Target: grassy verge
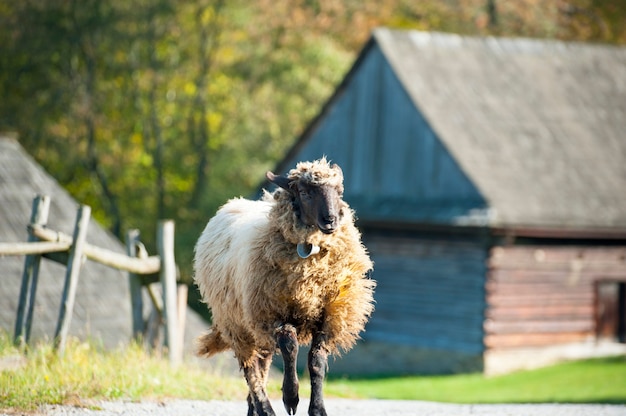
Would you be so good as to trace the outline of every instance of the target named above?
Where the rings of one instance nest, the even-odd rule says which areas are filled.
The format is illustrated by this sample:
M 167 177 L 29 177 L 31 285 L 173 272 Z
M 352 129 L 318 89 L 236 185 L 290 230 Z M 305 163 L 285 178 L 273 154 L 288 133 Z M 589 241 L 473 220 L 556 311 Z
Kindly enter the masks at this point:
M 58 357 L 49 344 L 41 344 L 27 350 L 25 355 L 13 347 L 9 337 L 0 330 L 0 363 L 12 356 L 22 363 L 14 369 L 0 367 L 0 409 L 33 410 L 44 404 L 61 404 L 88 405 L 93 400 L 140 400 L 174 398 L 199 399 L 244 400 L 248 391 L 242 377 L 224 377 L 187 363 L 174 369 L 164 360 L 146 353 L 142 348 L 133 345 L 119 351 L 102 351 L 91 344 L 75 341 L 70 342 L 63 357 Z M 626 357 L 618 357 L 568 363 L 542 369 L 489 378 L 478 374 L 429 377 L 409 377 L 357 380 L 329 380 L 325 388 L 327 397 L 398 399 L 464 403 L 509 403 L 538 402 L 601 403 L 626 403 Z M 273 397 L 280 397 L 280 379 L 270 381 L 269 394 Z M 303 376 L 301 386 L 301 397 L 307 397 L 309 393 L 307 378 Z
M 26 358 L 19 368 L 0 371 L 0 408 L 12 408 L 25 410 L 34 409 L 43 404 L 83 404 L 90 399 L 111 400 L 122 399 L 126 400 L 157 399 L 171 397 L 197 399 L 236 399 L 244 398 L 247 390 L 243 378 L 226 378 L 189 365 L 183 365 L 175 369 L 171 368 L 165 360 L 152 356 L 136 345 L 121 350 L 108 352 L 97 349 L 92 344 L 75 341 L 70 342 L 63 357 L 58 357 L 49 344 L 41 344 L 26 351 Z M 12 346 L 6 335 L 0 335 L 0 358 L 20 357 L 20 352 Z M 278 385 L 272 389 L 278 391 Z
M 408 377 L 362 380 L 338 380 L 330 381 L 328 386 L 331 391 L 369 398 L 419 400 L 458 403 L 531 403 L 554 402 L 581 403 L 615 403 L 626 404 L 626 357 L 613 357 L 565 363 L 532 371 L 524 371 L 496 377 L 486 377 L 480 374 L 427 377 Z

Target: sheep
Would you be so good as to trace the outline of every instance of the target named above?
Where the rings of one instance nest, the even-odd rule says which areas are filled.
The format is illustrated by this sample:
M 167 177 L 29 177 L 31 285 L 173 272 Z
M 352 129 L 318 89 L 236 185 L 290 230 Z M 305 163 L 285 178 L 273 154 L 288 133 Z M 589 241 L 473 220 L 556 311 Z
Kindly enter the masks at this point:
M 284 177 L 267 172 L 266 178 L 278 188 L 271 194 L 266 191 L 260 200 L 254 201 L 241 198 L 229 200 L 207 224 L 196 245 L 194 259 L 194 278 L 203 298 L 212 312 L 213 321 L 210 332 L 199 338 L 198 354 L 206 357 L 232 348 L 248 384 L 248 415 L 267 416 L 275 415 L 265 391 L 272 356 L 280 351 L 284 362 L 283 370 L 282 399 L 288 414 L 295 414 L 299 400 L 296 361 L 299 345 L 311 344 L 308 359 L 311 387 L 309 415 L 326 415 L 321 391 L 329 355 L 338 355 L 352 348 L 373 311 L 373 293 L 376 283 L 369 277 L 373 266 L 354 221 L 354 213 L 343 199 L 343 173 L 338 165 L 329 163 L 325 157 L 312 162 L 301 162 Z

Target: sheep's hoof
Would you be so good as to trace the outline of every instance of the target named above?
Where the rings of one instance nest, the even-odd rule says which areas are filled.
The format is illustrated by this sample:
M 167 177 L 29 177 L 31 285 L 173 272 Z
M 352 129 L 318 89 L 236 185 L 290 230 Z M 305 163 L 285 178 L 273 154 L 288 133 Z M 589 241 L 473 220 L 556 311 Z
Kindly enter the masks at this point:
M 324 407 L 323 406 L 319 407 L 310 406 L 309 411 L 309 416 L 327 416 L 327 414 Z
M 295 391 L 295 396 L 288 397 L 288 396 L 284 390 L 283 393 L 283 402 L 286 410 L 289 415 L 295 415 L 299 401 L 298 393 L 296 392 Z
M 292 378 L 286 377 L 283 381 L 282 390 L 283 394 L 282 397 L 284 405 L 286 410 L 289 415 L 295 415 L 299 401 L 299 396 L 298 392 L 299 388 L 299 384 L 297 378 Z

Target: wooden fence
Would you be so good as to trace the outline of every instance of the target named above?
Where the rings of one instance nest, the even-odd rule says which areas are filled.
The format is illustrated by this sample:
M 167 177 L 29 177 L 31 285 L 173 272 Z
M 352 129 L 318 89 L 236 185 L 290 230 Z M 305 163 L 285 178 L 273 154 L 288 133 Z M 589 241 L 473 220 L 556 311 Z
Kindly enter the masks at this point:
M 47 196 L 38 196 L 34 199 L 28 232 L 28 243 L 0 243 L 0 255 L 26 255 L 19 300 L 14 337 L 15 344 L 29 343 L 41 256 L 67 266 L 58 321 L 54 338 L 55 347 L 59 354 L 63 354 L 71 321 L 81 265 L 84 258 L 121 270 L 128 272 L 130 288 L 133 329 L 133 336 L 137 339 L 143 338 L 146 334 L 143 312 L 142 287 L 146 286 L 155 310 L 151 319 L 153 325 L 148 337 L 154 340 L 154 322 L 163 321 L 165 328 L 164 345 L 167 349 L 170 363 L 177 366 L 182 360 L 183 338 L 187 293 L 185 285 L 177 285 L 174 251 L 174 222 L 170 220 L 159 221 L 157 231 L 157 255 L 148 257 L 139 239 L 139 230 L 130 230 L 127 235 L 127 256 L 87 243 L 86 239 L 91 210 L 89 206 L 83 205 L 78 209 L 73 236 L 46 228 L 51 198 Z M 146 276 L 157 275 L 161 285 L 161 296 L 157 295 L 150 285 L 144 285 Z

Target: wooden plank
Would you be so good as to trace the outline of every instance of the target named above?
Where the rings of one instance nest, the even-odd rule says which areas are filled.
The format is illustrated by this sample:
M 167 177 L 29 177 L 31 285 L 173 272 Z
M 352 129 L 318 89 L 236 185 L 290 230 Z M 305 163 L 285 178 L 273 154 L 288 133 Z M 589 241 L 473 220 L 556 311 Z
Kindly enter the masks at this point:
M 133 338 L 138 342 L 141 342 L 144 330 L 143 310 L 142 287 L 142 283 L 140 278 L 136 273 L 128 272 L 129 288 L 131 300 L 131 309 Z M 138 229 L 132 229 L 127 232 L 126 243 L 127 255 L 131 258 L 137 257 L 137 246 L 140 241 L 140 234 Z
M 450 261 L 442 260 L 421 260 L 400 258 L 394 259 L 372 256 L 376 265 L 373 276 L 381 284 L 392 286 L 403 285 L 410 287 L 439 287 L 454 290 L 471 290 L 479 287 L 482 292 L 484 285 L 484 270 L 479 259 L 469 260 L 462 263 L 457 262 L 453 265 Z
M 500 246 L 494 247 L 491 251 L 491 258 L 495 261 L 501 261 L 505 263 L 510 260 L 514 263 L 525 262 L 564 263 L 577 259 L 582 260 L 613 261 L 623 261 L 626 254 L 626 247 L 620 247 L 575 246 L 526 246 L 520 245 L 505 247 Z
M 577 275 L 573 274 L 571 269 L 553 269 L 549 270 L 537 269 L 491 269 L 488 274 L 488 282 L 509 283 L 523 283 L 531 285 L 536 284 L 561 284 L 584 283 L 592 283 L 598 276 L 594 273 L 590 273 L 586 271 L 576 271 Z M 622 273 L 626 274 L 626 268 Z
M 488 349 L 542 346 L 560 344 L 582 341 L 588 339 L 592 334 L 585 332 L 558 333 L 528 334 L 529 333 L 515 334 L 487 334 L 485 337 L 485 345 Z
M 133 258 L 102 248 L 85 243 L 83 250 L 84 255 L 88 258 L 99 263 L 125 271 L 132 272 L 138 274 L 151 274 L 159 272 L 160 266 L 160 258 L 157 256 L 152 256 L 145 258 Z M 45 228 L 32 223 L 29 227 L 32 231 L 34 235 L 43 240 L 52 241 L 71 242 L 73 238 L 66 234 Z
M 486 293 L 493 293 L 505 296 L 509 295 L 526 296 L 524 295 L 534 296 L 541 296 L 541 294 L 561 294 L 564 296 L 580 293 L 584 294 L 593 291 L 593 286 L 591 282 L 582 284 L 554 283 L 549 282 L 529 284 L 521 282 L 517 283 L 488 281 L 485 285 Z
M 382 313 L 393 313 L 404 319 L 430 319 L 434 318 L 445 319 L 452 319 L 456 320 L 465 318 L 469 315 L 478 315 L 482 316 L 482 312 L 485 306 L 483 301 L 478 299 L 462 299 L 458 298 L 458 302 L 450 302 L 448 294 L 433 295 L 431 298 L 424 294 L 420 296 L 408 296 L 400 294 L 376 293 L 376 318 Z M 447 302 L 449 304 L 444 307 L 441 306 Z
M 465 327 L 451 328 L 447 327 L 443 329 L 437 325 L 425 325 L 411 324 L 407 322 L 399 323 L 394 321 L 378 320 L 380 321 L 370 323 L 364 336 L 368 338 L 375 336 L 380 339 L 384 339 L 387 343 L 401 339 L 406 343 L 434 348 L 445 347 L 451 349 L 466 349 L 481 350 L 483 347 L 483 332 L 479 324 L 474 328 Z
M 487 334 L 510 334 L 514 333 L 519 334 L 567 333 L 574 332 L 580 332 L 591 333 L 594 329 L 594 322 L 591 316 L 585 319 L 571 320 L 550 320 L 546 319 L 538 320 L 508 321 L 504 321 L 486 320 L 484 324 L 484 328 Z
M 373 236 L 369 235 L 367 244 L 371 252 L 384 258 L 427 259 L 432 259 L 437 258 L 442 259 L 474 259 L 479 258 L 485 260 L 485 251 L 473 241 L 461 240 L 442 240 L 404 237 L 400 236 L 393 238 L 380 237 L 376 235 Z
M 177 284 L 177 310 L 178 332 L 178 340 L 177 338 L 178 345 L 177 347 L 181 355 L 184 349 L 184 339 L 186 323 L 187 312 L 188 292 L 188 286 L 185 284 Z
M 168 349 L 168 355 L 170 364 L 174 366 L 179 365 L 182 360 L 182 349 L 179 348 L 178 336 L 179 330 L 178 326 L 177 311 L 176 267 L 174 255 L 174 222 L 170 220 L 164 220 L 159 222 L 157 233 L 157 249 L 162 261 L 160 274 L 163 293 L 163 309 L 165 324 L 165 342 Z
M 426 332 L 437 334 L 446 333 L 457 338 L 464 337 L 468 334 L 482 334 L 483 330 L 483 320 L 478 316 L 472 317 L 465 320 L 452 320 L 439 317 L 437 318 L 405 319 L 393 314 L 382 313 L 377 316 L 376 322 L 373 320 L 368 323 L 368 328 L 377 326 L 388 327 L 390 332 L 401 331 L 405 331 L 413 334 L 417 337 L 421 337 Z
M 598 281 L 626 282 L 626 269 L 622 270 L 615 270 L 599 272 L 594 274 L 594 278 Z
M 536 268 L 547 269 L 567 269 L 573 267 L 584 269 L 603 270 L 626 266 L 626 249 L 622 247 L 557 247 L 547 246 L 543 247 L 531 246 L 518 246 L 514 247 L 497 247 L 493 249 L 488 264 L 490 268 L 507 269 L 532 269 Z
M 156 349 L 159 347 L 158 343 L 160 336 L 160 329 L 163 322 L 163 294 L 161 285 L 158 281 L 145 286 L 152 302 L 152 306 L 146 323 L 145 338 L 148 347 L 152 349 Z
M 35 254 L 26 256 L 24 269 L 20 291 L 14 337 L 14 343 L 17 345 L 28 343 L 30 336 L 34 306 L 36 295 L 39 268 L 40 264 L 41 256 Z M 50 197 L 39 195 L 33 201 L 30 222 L 42 226 L 46 224 L 49 212 L 50 202 Z M 39 240 L 33 233 L 29 232 L 28 240 L 30 244 Z
M 492 306 L 486 309 L 485 315 L 487 319 L 501 320 L 505 321 L 510 320 L 534 320 L 542 318 L 551 319 L 578 319 L 593 316 L 595 310 L 592 304 L 562 304 L 552 305 L 542 303 L 531 306 L 525 305 L 512 306 L 508 305 Z
M 33 241 L 35 242 L 19 243 L 0 243 L 0 256 L 13 255 L 29 255 L 49 253 L 51 252 L 66 251 L 70 248 L 70 243 L 59 242 Z
M 525 263 L 511 264 L 507 267 L 497 267 L 495 268 L 489 265 L 489 270 L 520 270 L 525 269 L 531 271 L 564 271 L 575 272 L 581 274 L 599 275 L 600 274 L 613 274 L 618 273 L 624 276 L 624 269 L 625 265 L 620 263 L 600 263 L 582 262 L 578 263 L 577 262 L 560 264 L 554 263 L 547 264 L 543 263 Z
M 422 296 L 431 299 L 439 295 L 448 296 L 458 296 L 465 299 L 469 298 L 482 300 L 485 292 L 484 284 L 477 275 L 459 277 L 458 281 L 444 277 L 438 280 L 439 275 L 430 275 L 434 278 L 427 278 L 420 275 L 413 275 L 405 273 L 396 273 L 393 281 L 388 280 L 374 274 L 373 278 L 377 280 L 379 287 L 377 293 L 388 293 L 392 295 L 403 297 Z M 385 270 L 385 276 L 392 272 Z M 380 270 L 378 274 L 382 274 Z
M 73 241 L 68 262 L 57 327 L 54 338 L 55 348 L 60 355 L 63 355 L 71 321 L 82 260 L 84 246 L 88 228 L 91 210 L 89 206 L 84 205 L 79 208 L 73 236 Z
M 551 305 L 578 304 L 593 304 L 594 294 L 591 292 L 579 292 L 570 294 L 556 293 L 534 293 L 518 294 L 510 293 L 505 295 L 498 293 L 487 293 L 486 298 L 488 307 L 500 307 L 525 305 L 529 306 L 538 305 Z
M 527 246 L 517 245 L 519 246 L 501 247 L 503 246 L 494 247 L 491 252 L 494 260 L 511 260 L 515 262 L 524 261 L 564 262 L 568 262 L 574 259 L 580 259 L 588 261 L 609 262 L 625 263 L 626 259 L 626 247 L 622 246 L 615 247 L 607 246 L 603 247 L 593 246 Z

